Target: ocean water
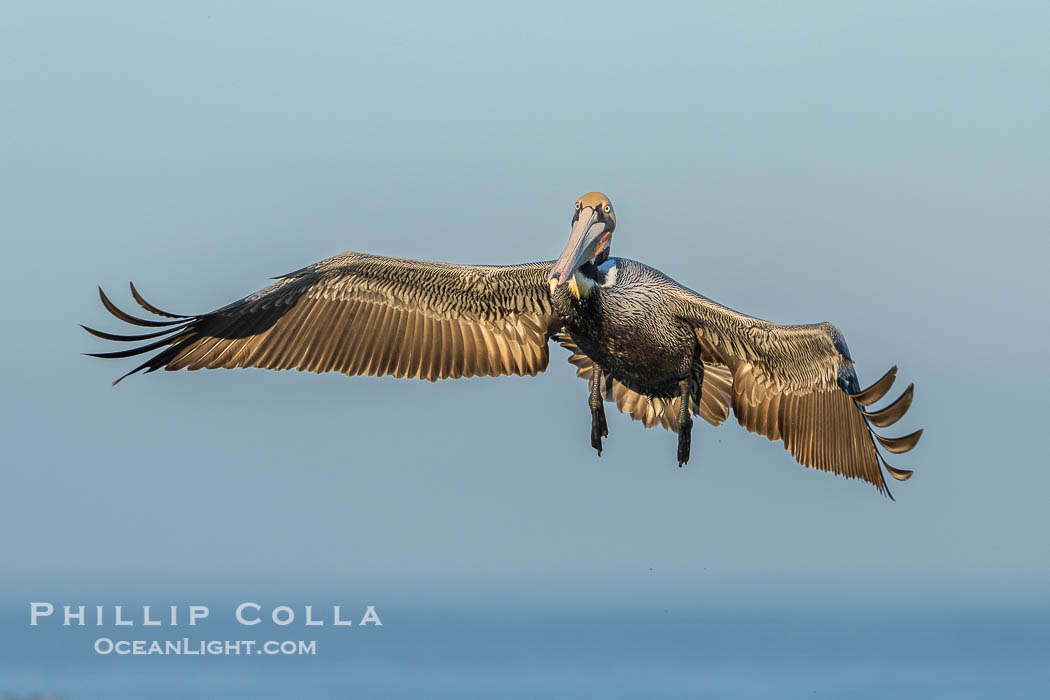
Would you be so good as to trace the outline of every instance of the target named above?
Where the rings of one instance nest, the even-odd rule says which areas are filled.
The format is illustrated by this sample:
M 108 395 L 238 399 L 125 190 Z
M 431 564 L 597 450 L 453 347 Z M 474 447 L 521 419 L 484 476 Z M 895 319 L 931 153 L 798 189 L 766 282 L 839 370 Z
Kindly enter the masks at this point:
M 247 629 L 233 621 L 232 605 L 214 604 L 207 625 L 187 634 L 199 639 L 316 640 L 316 654 L 305 656 L 99 656 L 91 648 L 97 636 L 127 639 L 181 637 L 188 629 L 143 628 L 28 626 L 28 604 L 5 605 L 3 644 L 0 648 L 0 697 L 58 696 L 69 700 L 325 698 L 709 698 L 1042 698 L 1050 695 L 1050 606 L 1009 601 L 941 604 L 934 600 L 841 602 L 636 605 L 589 602 L 547 604 L 518 600 L 514 604 L 465 600 L 432 605 L 394 604 L 376 607 L 384 625 L 346 628 L 261 625 Z

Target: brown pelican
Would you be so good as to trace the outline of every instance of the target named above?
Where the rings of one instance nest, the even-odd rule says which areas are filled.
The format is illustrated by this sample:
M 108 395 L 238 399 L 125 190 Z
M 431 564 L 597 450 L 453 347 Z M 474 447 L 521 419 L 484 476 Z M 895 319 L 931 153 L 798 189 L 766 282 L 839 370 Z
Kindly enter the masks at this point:
M 604 401 L 648 427 L 659 425 L 678 434 L 678 466 L 688 462 L 694 413 L 717 427 L 733 411 L 741 425 L 772 440 L 780 440 L 802 465 L 868 481 L 889 496 L 880 463 L 896 480 L 907 480 L 913 472 L 888 466 L 876 444 L 896 454 L 913 449 L 923 431 L 896 438 L 878 436 L 870 428 L 893 425 L 912 405 L 913 384 L 890 405 L 874 412 L 864 409 L 883 397 L 894 383 L 897 367 L 861 391 L 843 335 L 833 324 L 779 325 L 736 312 L 684 287 L 646 264 L 609 256 L 616 216 L 608 196 L 593 191 L 576 200 L 568 243 L 558 260 L 507 266 L 458 265 L 343 252 L 285 276 L 259 291 L 210 313 L 193 316 L 170 314 L 152 305 L 131 285 L 132 296 L 146 311 L 169 320 L 146 320 L 123 312 L 99 289 L 103 305 L 122 322 L 161 329 L 139 335 L 117 335 L 84 327 L 89 332 L 106 340 L 154 342 L 94 357 L 122 358 L 158 351 L 118 380 L 139 371 L 251 367 L 436 379 L 476 376 L 534 375 L 547 368 L 550 339 L 569 349 L 578 376 L 588 380 L 592 446 L 601 454 L 603 438 L 608 436 Z

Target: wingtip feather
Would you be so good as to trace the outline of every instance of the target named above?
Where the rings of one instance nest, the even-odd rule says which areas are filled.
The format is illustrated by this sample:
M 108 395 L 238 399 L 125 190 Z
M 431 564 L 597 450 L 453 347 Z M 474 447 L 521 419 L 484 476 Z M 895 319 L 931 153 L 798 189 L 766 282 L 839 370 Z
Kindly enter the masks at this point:
M 897 365 L 893 365 L 882 377 L 867 388 L 851 395 L 854 401 L 859 404 L 865 406 L 869 405 L 879 400 L 887 393 L 894 383 L 898 369 Z
M 906 389 L 894 402 L 882 409 L 872 412 L 864 412 L 864 416 L 871 424 L 881 428 L 890 426 L 897 422 L 909 409 L 914 397 L 914 383 L 911 383 Z
M 890 452 L 897 454 L 908 452 L 916 446 L 923 433 L 923 429 L 920 429 L 910 434 L 896 438 L 887 438 L 873 432 L 873 434 L 881 445 Z
M 163 327 L 180 324 L 182 320 L 164 321 L 155 321 L 143 319 L 133 316 L 123 311 L 112 302 L 105 293 L 100 285 L 98 288 L 100 298 L 105 308 L 114 316 L 123 321 L 134 325 L 146 327 Z
M 131 293 L 136 302 L 144 309 L 150 312 L 160 316 L 176 319 L 180 319 L 191 318 L 188 316 L 171 313 L 160 309 L 146 301 L 136 288 L 133 282 L 129 281 L 129 285 Z

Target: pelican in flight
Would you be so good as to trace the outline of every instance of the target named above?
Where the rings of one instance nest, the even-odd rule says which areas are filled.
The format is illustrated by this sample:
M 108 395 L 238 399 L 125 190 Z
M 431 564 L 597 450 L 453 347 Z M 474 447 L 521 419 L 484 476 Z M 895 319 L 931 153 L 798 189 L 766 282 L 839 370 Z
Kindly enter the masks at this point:
M 436 380 L 472 376 L 535 375 L 548 367 L 550 340 L 565 347 L 578 376 L 588 381 L 592 445 L 600 456 L 608 429 L 603 403 L 610 402 L 647 428 L 659 425 L 677 434 L 679 467 L 689 461 L 693 414 L 718 427 L 732 410 L 742 427 L 782 443 L 802 465 L 866 481 L 890 496 L 881 466 L 896 480 L 906 481 L 913 472 L 888 466 L 878 447 L 900 454 L 914 448 L 923 431 L 889 439 L 871 430 L 895 424 L 912 404 L 913 385 L 881 410 L 866 409 L 885 395 L 895 380 L 896 367 L 862 391 L 843 334 L 833 324 L 781 325 L 739 313 L 685 287 L 645 264 L 609 255 L 617 218 L 608 196 L 593 191 L 575 201 L 568 243 L 557 260 L 506 266 L 457 265 L 346 252 L 286 275 L 258 292 L 209 313 L 189 317 L 166 312 L 147 302 L 132 284 L 131 293 L 141 308 L 166 320 L 144 319 L 123 312 L 99 289 L 101 301 L 111 314 L 129 324 L 160 329 L 136 335 L 118 335 L 84 327 L 102 339 L 124 342 L 153 341 L 128 349 L 91 355 L 103 358 L 123 358 L 155 352 L 118 380 L 140 371 L 252 367 Z

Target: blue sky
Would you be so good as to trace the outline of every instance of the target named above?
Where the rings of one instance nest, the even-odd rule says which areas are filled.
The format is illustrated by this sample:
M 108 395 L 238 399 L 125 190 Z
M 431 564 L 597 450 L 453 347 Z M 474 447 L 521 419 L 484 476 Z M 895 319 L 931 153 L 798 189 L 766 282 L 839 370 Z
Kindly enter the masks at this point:
M 93 4 L 0 3 L 0 201 L 0 226 L 5 232 L 3 387 L 4 481 L 0 535 L 6 577 L 33 591 L 69 577 L 114 593 L 130 580 L 185 581 L 229 592 L 231 580 L 283 580 L 295 592 L 362 579 L 384 586 L 423 585 L 578 596 L 674 590 L 683 595 L 742 582 L 772 592 L 783 583 L 830 592 L 888 583 L 921 596 L 946 589 L 995 598 L 1048 583 L 1045 438 L 1047 257 L 1050 101 L 1046 3 L 817 3 L 802 7 L 771 2 L 673 5 L 533 3 L 455 10 L 400 4 Z M 586 389 L 557 347 L 542 377 L 431 383 L 257 371 L 160 373 L 109 386 L 129 366 L 80 356 L 106 348 L 76 324 L 115 329 L 93 291 L 101 283 L 123 304 L 129 278 L 157 305 L 182 313 L 209 311 L 260 287 L 271 277 L 345 250 L 463 262 L 510 263 L 557 257 L 565 240 L 575 197 L 594 188 L 610 194 L 619 215 L 613 254 L 642 260 L 723 304 L 779 322 L 833 321 L 844 331 L 864 385 L 899 363 L 900 386 L 916 381 L 916 402 L 900 430 L 928 429 L 918 449 L 893 463 L 917 472 L 890 503 L 868 486 L 800 468 L 784 450 L 729 423 L 718 429 L 697 423 L 690 466 L 675 467 L 675 437 L 611 414 L 607 451 L 598 459 L 590 448 Z

